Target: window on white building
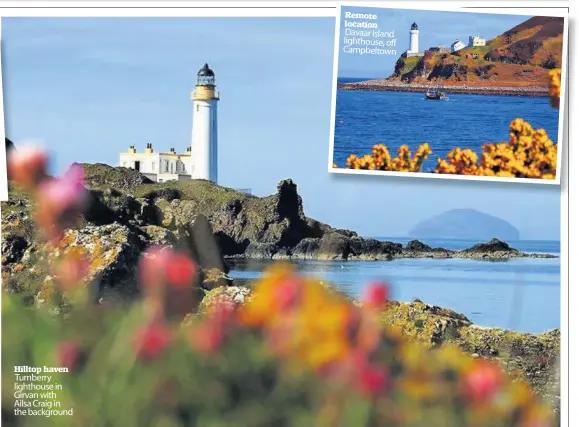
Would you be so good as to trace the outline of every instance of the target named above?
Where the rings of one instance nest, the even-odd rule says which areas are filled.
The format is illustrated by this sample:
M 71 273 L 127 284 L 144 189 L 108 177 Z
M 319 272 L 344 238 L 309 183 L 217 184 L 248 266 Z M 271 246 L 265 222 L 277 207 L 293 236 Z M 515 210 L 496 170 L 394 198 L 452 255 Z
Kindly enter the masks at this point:
M 171 170 L 171 174 L 173 174 L 173 163 L 171 163 L 170 170 Z
M 165 162 L 165 172 L 168 173 L 169 171 L 169 162 L 167 159 Z
M 152 164 L 152 172 L 155 172 L 156 164 L 157 163 L 153 161 Z

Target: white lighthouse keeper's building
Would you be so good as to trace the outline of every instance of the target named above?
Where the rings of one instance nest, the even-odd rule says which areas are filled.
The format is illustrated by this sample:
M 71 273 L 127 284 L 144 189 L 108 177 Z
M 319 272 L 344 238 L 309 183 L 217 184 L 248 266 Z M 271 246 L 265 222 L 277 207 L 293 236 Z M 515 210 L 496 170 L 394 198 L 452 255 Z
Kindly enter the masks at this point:
M 193 116 L 191 150 L 192 174 L 192 179 L 204 179 L 217 183 L 218 177 L 218 154 L 217 123 L 217 106 L 219 99 L 219 95 L 216 89 L 215 78 L 215 74 L 206 63 L 197 75 L 197 83 L 195 88 L 191 95 L 193 102 Z

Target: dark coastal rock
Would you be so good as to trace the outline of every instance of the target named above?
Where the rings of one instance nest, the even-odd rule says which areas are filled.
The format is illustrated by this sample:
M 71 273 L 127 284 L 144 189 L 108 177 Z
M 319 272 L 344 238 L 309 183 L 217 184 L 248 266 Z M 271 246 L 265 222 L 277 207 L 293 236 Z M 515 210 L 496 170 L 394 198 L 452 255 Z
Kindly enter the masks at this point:
M 218 268 L 212 268 L 208 269 L 201 269 L 201 275 L 200 282 L 201 288 L 208 290 L 214 289 L 220 287 L 227 287 L 233 285 L 233 280 L 228 276 L 223 271 Z
M 88 221 L 95 224 L 102 225 L 111 224 L 115 222 L 126 223 L 145 223 L 141 219 L 141 215 L 142 207 L 140 202 L 136 200 L 131 196 L 123 193 L 113 188 L 107 188 L 103 190 L 89 190 L 88 194 L 89 200 L 83 216 Z
M 406 251 L 423 252 L 429 252 L 433 250 L 431 247 L 418 240 L 412 240 L 407 243 L 407 244 L 405 248 Z
M 389 242 L 382 242 L 375 239 L 365 239 L 358 237 L 354 237 L 349 240 L 350 250 L 350 259 L 369 260 L 391 260 L 395 256 L 402 252 L 402 245 Z
M 320 247 L 320 238 L 305 238 L 300 241 L 292 251 L 294 258 L 301 259 L 317 259 Z
M 85 182 L 88 188 L 98 189 L 104 187 L 112 187 L 121 190 L 130 190 L 140 185 L 154 183 L 144 175 L 134 170 L 120 167 L 114 167 L 104 164 L 80 164 L 83 168 L 85 172 Z
M 343 260 L 347 259 L 350 252 L 349 239 L 342 234 L 333 232 L 331 232 L 324 235 L 319 241 L 318 258 L 326 260 Z
M 483 253 L 504 252 L 510 252 L 517 253 L 518 251 L 510 247 L 507 243 L 496 238 L 492 238 L 489 242 L 476 244 L 470 248 L 463 251 L 466 252 Z
M 13 150 L 15 149 L 15 145 L 14 144 L 10 139 L 5 137 L 5 149 L 7 154 L 8 154 Z
M 169 188 L 163 188 L 152 192 L 148 194 L 148 199 L 154 202 L 158 200 L 163 200 L 168 202 L 172 202 L 174 200 L 180 200 L 182 196 L 178 190 Z
M 55 290 L 55 279 L 52 275 L 53 269 L 62 257 L 70 253 L 80 253 L 89 263 L 88 273 L 84 281 L 88 289 L 91 300 L 96 303 L 104 298 L 119 300 L 134 298 L 139 292 L 137 277 L 137 267 L 140 254 L 144 248 L 142 240 L 126 226 L 115 223 L 101 226 L 89 225 L 77 230 L 68 230 L 60 246 L 54 249 L 47 245 L 39 248 L 38 252 L 40 257 L 31 267 L 38 275 L 41 280 L 37 285 L 38 291 L 35 296 L 35 302 L 38 307 L 43 306 L 52 301 Z M 67 292 L 63 294 L 64 301 L 62 305 L 67 306 L 71 304 Z
M 213 235 L 213 228 L 205 215 L 197 214 L 186 231 L 190 234 L 191 240 L 189 247 L 196 261 L 201 268 L 208 270 L 217 270 L 226 273 L 228 272 L 228 268 L 224 261 L 219 247 Z
M 146 241 L 149 246 L 153 245 L 157 245 L 166 246 L 173 248 L 177 247 L 178 243 L 178 238 L 175 233 L 165 228 L 159 226 L 153 225 L 148 225 L 141 228 L 146 236 Z
M 11 264 L 18 263 L 22 258 L 26 250 L 30 246 L 30 242 L 24 237 L 20 235 L 14 234 L 4 234 L 2 237 L 1 254 L 2 252 L 2 264 Z

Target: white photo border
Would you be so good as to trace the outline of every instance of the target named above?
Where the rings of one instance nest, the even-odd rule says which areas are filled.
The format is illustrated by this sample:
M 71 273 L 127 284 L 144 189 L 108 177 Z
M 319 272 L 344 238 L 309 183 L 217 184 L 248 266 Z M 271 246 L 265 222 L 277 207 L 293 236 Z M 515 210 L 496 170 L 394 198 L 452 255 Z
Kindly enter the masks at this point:
M 385 5 L 377 3 L 360 3 L 354 1 L 350 2 L 340 2 L 337 9 L 335 30 L 332 99 L 330 122 L 330 133 L 328 163 L 328 172 L 336 174 L 359 175 L 390 176 L 412 178 L 424 178 L 514 183 L 524 184 L 561 185 L 561 172 L 562 152 L 566 151 L 564 130 L 565 106 L 567 82 L 568 46 L 568 12 L 562 12 L 563 7 L 568 10 L 568 6 L 550 6 L 546 8 L 515 6 L 485 6 L 473 6 L 473 2 L 467 7 L 458 7 L 454 4 L 450 7 L 434 7 L 431 3 L 415 2 L 410 5 L 406 3 L 390 2 Z M 398 9 L 445 12 L 473 13 L 546 16 L 560 17 L 564 19 L 560 106 L 558 119 L 557 154 L 557 167 L 555 179 L 517 178 L 444 174 L 421 172 L 406 172 L 367 170 L 341 168 L 334 168 L 334 151 L 337 89 L 342 13 L 342 7 Z M 487 9 L 483 11 L 474 11 L 482 8 Z

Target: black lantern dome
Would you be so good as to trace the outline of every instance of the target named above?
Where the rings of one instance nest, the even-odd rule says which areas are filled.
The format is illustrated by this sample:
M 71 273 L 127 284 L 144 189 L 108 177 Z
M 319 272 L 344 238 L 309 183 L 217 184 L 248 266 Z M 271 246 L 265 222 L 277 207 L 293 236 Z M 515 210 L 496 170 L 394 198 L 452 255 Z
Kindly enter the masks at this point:
M 418 27 L 416 23 L 414 22 L 411 26 L 411 30 L 418 30 Z
M 215 86 L 215 74 L 213 70 L 209 66 L 206 62 L 205 64 L 199 71 L 197 75 L 197 85 L 204 86 Z

